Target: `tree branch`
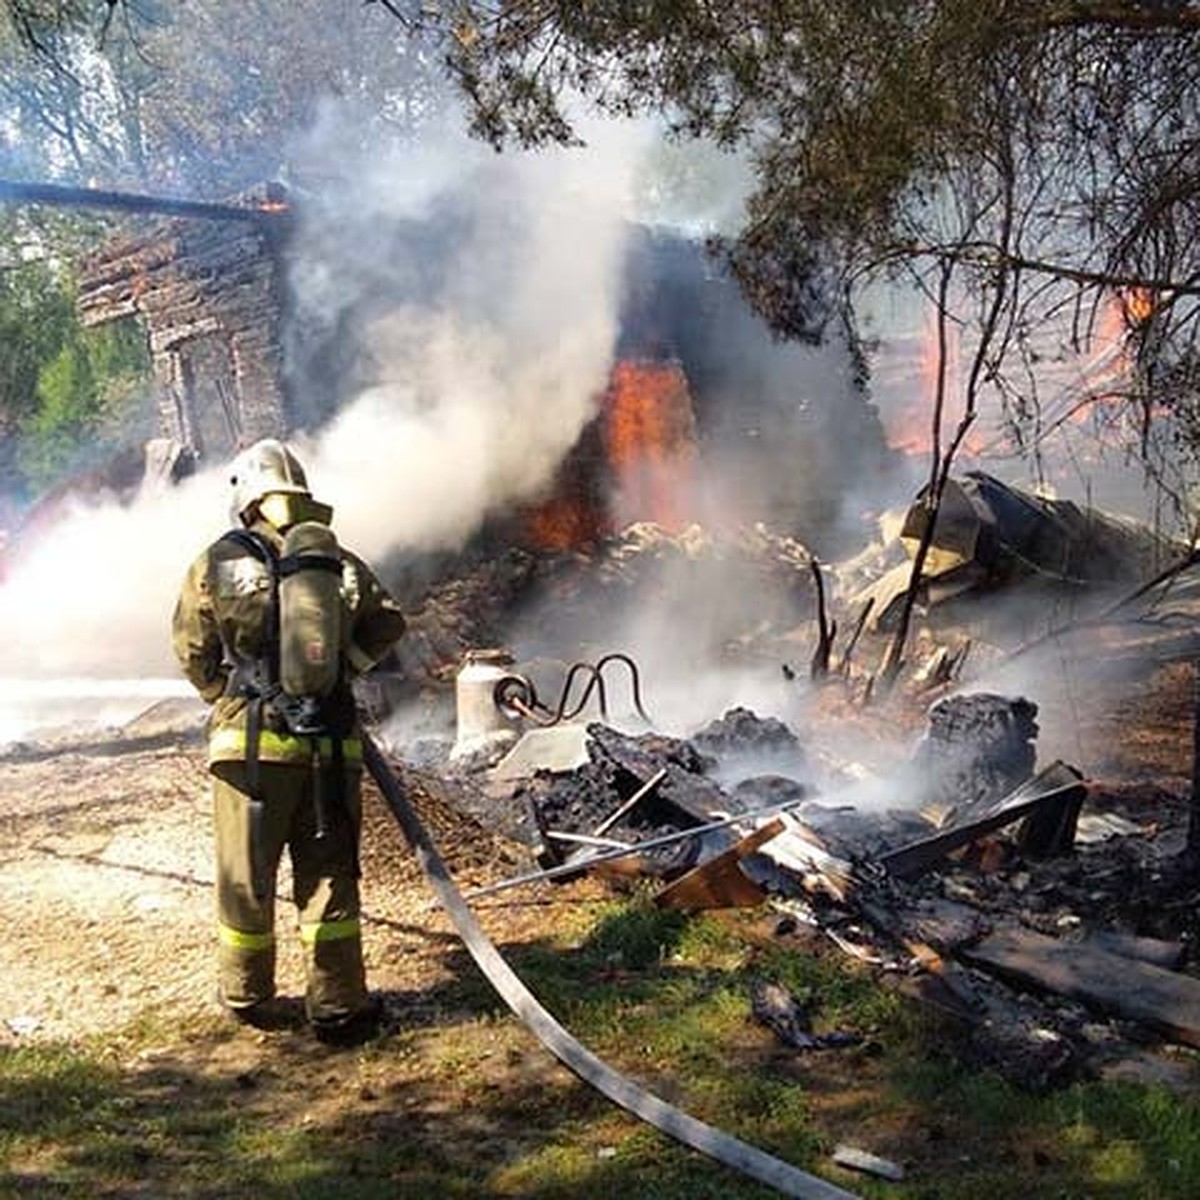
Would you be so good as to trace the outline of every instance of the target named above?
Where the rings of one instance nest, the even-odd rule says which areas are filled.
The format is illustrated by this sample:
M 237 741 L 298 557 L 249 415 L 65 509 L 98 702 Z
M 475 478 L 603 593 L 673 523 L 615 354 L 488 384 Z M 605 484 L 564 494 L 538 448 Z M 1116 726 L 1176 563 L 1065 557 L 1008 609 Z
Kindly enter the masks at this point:
M 1043 7 L 1043 11 L 1019 23 L 1033 31 L 1060 29 L 1078 29 L 1095 28 L 1134 32 L 1147 32 L 1200 30 L 1200 10 L 1187 2 L 1168 4 L 1123 3 L 1118 0 L 1081 0 L 1055 5 L 1041 6 L 1034 0 L 1035 7 Z
M 863 270 L 870 271 L 889 263 L 907 259 L 929 258 L 952 261 L 959 264 L 990 269 L 1012 269 L 1050 276 L 1073 283 L 1114 288 L 1143 289 L 1157 293 L 1172 293 L 1178 296 L 1200 296 L 1200 274 L 1191 273 L 1184 279 L 1115 271 L 1093 270 L 1031 258 L 1006 250 L 992 242 L 972 242 L 947 245 L 930 244 L 898 246 L 873 259 Z

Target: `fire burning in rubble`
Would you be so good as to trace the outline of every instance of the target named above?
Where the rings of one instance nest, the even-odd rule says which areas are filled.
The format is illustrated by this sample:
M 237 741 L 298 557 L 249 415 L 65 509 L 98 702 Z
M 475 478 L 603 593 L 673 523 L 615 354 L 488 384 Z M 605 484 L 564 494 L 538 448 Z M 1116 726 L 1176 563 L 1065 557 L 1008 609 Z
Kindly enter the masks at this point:
M 523 526 L 527 540 L 538 549 L 553 551 L 564 551 L 589 545 L 613 531 L 607 515 L 595 500 L 586 494 L 586 487 L 570 488 L 563 480 L 569 477 L 565 474 L 560 477 L 558 493 L 554 498 L 524 515 Z
M 524 523 L 528 538 L 539 548 L 561 550 L 583 546 L 637 520 L 652 522 L 675 534 L 694 519 L 690 504 L 697 459 L 697 430 L 690 389 L 681 365 L 674 360 L 623 359 L 615 365 L 596 420 L 583 437 L 580 449 L 564 467 L 551 498 L 526 515 Z
M 623 518 L 650 520 L 676 533 L 688 522 L 688 496 L 696 459 L 696 427 L 690 392 L 682 368 L 677 361 L 661 362 L 624 360 L 614 370 L 604 409 L 605 439 L 610 464 L 614 470 L 618 501 Z

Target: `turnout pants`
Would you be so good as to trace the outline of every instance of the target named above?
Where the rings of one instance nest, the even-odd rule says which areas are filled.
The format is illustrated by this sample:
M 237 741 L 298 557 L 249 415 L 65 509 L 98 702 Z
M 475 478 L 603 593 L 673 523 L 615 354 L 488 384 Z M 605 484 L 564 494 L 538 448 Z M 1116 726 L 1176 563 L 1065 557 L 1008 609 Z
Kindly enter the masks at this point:
M 306 1011 L 310 1020 L 336 1022 L 364 1008 L 368 1002 L 361 942 L 357 847 L 361 823 L 360 768 L 344 768 L 340 802 L 331 803 L 328 835 L 317 838 L 314 771 L 308 764 L 258 763 L 258 801 L 247 794 L 245 764 L 225 761 L 212 766 L 216 849 L 220 992 L 229 1007 L 247 1007 L 275 995 L 275 897 L 278 868 L 285 845 L 290 853 L 295 903 L 306 970 Z M 336 796 L 332 766 L 321 766 L 323 795 Z

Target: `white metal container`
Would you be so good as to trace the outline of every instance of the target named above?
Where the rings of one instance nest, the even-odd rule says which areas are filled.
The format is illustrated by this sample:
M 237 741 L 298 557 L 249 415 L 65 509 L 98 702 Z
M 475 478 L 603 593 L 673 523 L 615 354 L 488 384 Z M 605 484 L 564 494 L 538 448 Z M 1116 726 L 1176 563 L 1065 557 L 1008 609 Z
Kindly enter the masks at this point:
M 495 702 L 495 686 L 509 674 L 514 661 L 512 654 L 504 648 L 470 650 L 465 655 L 463 664 L 456 677 L 456 740 L 451 756 L 457 756 L 478 750 L 494 739 L 502 740 L 515 738 L 516 732 L 512 721 Z

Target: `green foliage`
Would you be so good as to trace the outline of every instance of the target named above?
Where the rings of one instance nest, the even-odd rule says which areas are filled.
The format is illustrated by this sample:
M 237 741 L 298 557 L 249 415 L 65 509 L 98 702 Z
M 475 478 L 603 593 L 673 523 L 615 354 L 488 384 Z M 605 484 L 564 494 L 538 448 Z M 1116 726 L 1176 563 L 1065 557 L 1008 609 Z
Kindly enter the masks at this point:
M 132 322 L 86 330 L 71 324 L 55 357 L 43 365 L 36 384 L 37 410 L 21 423 L 22 439 L 18 459 L 27 482 L 36 489 L 45 487 L 78 462 L 82 450 L 94 451 L 115 448 L 122 414 L 146 379 L 149 364 L 144 335 L 136 323 Z
M 84 330 L 75 314 L 71 284 L 44 256 L 0 269 L 0 342 L 6 350 L 0 361 L 0 429 L 5 435 L 0 467 L 6 491 L 37 493 L 78 462 L 82 453 L 104 449 L 147 376 L 149 364 L 144 334 L 134 321 Z
M 44 364 L 58 353 L 73 319 L 70 299 L 43 263 L 34 262 L 17 265 L 0 270 L 0 343 L 5 348 L 0 363 L 0 419 L 9 427 L 32 414 L 36 407 L 37 380 Z
M 21 423 L 21 447 L 17 459 L 27 480 L 36 490 L 44 487 L 69 465 L 76 445 L 95 423 L 97 416 L 96 382 L 86 350 L 79 340 L 72 338 L 63 344 L 55 358 L 43 366 L 38 376 L 36 393 L 38 404 L 37 410 Z

